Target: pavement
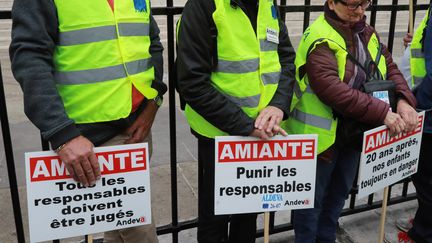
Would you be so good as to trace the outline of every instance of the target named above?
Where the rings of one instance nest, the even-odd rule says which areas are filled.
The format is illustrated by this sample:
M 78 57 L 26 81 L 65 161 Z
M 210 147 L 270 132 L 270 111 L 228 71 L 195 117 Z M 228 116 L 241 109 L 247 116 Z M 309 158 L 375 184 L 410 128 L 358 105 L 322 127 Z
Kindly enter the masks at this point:
M 2 68 L 7 104 L 7 109 L 14 150 L 14 157 L 18 181 L 23 218 L 26 235 L 26 241 L 29 241 L 28 236 L 26 193 L 24 174 L 24 152 L 41 150 L 39 133 L 37 128 L 29 122 L 23 111 L 22 91 L 14 79 L 11 72 L 7 49 L 10 43 L 11 20 L 0 20 L 0 61 Z M 151 177 L 153 210 L 157 226 L 170 224 L 171 220 L 171 192 L 169 133 L 169 117 L 168 97 L 165 97 L 164 102 L 157 115 L 153 128 L 154 153 L 151 163 Z M 190 220 L 197 217 L 197 146 L 194 137 L 190 134 L 188 125 L 176 101 L 177 157 L 178 212 L 179 221 Z M 374 210 L 340 218 L 338 237 L 338 242 L 349 242 L 362 243 L 377 242 L 380 210 Z M 3 141 L 0 141 L 0 230 L 0 243 L 17 242 L 15 230 L 5 157 L 3 150 Z M 387 213 L 386 230 L 391 233 L 397 233 L 394 224 L 395 219 L 404 216 L 414 215 L 417 204 L 414 200 L 389 207 Z M 407 12 L 399 12 L 397 19 L 393 55 L 396 62 L 400 64 L 403 49 L 402 44 L 402 38 L 407 28 Z M 297 46 L 302 33 L 303 19 L 303 13 L 289 13 L 287 17 L 287 24 L 291 40 L 294 46 Z M 387 43 L 390 12 L 378 13 L 376 28 L 381 35 L 383 43 Z M 179 232 L 179 242 L 186 243 L 196 242 L 196 228 Z M 161 40 L 164 46 L 167 47 L 167 22 L 165 16 L 155 16 L 161 30 Z M 293 231 L 271 235 L 270 242 L 293 242 Z M 290 222 L 290 211 L 276 213 L 275 225 Z M 11 10 L 12 0 L 0 0 L 0 10 Z M 159 236 L 160 243 L 172 242 L 171 234 Z M 165 1 L 159 0 L 152 0 L 153 7 L 165 6 Z M 61 242 L 81 242 L 82 237 L 61 240 Z M 289 0 L 289 5 L 302 5 L 304 0 Z M 183 6 L 186 0 L 176 0 L 174 6 Z M 258 221 L 258 227 L 263 228 L 262 214 Z M 424 13 L 419 13 L 415 23 L 419 23 Z M 391 4 L 391 0 L 380 0 L 380 4 Z M 322 4 L 323 0 L 313 0 L 311 4 Z M 311 21 L 317 17 L 319 13 L 311 13 Z M 401 191 L 399 187 L 392 190 L 395 195 Z M 167 68 L 167 51 L 165 51 L 165 71 Z M 409 0 L 400 0 L 398 4 L 407 4 Z M 376 201 L 383 197 L 380 193 L 376 193 Z M 428 0 L 418 0 L 418 3 L 428 3 Z M 364 200 L 358 200 L 357 204 L 364 203 Z M 167 83 L 167 72 L 163 79 Z M 262 238 L 256 242 L 264 242 Z M 413 191 L 412 185 L 409 191 Z M 95 236 L 100 238 L 100 234 Z

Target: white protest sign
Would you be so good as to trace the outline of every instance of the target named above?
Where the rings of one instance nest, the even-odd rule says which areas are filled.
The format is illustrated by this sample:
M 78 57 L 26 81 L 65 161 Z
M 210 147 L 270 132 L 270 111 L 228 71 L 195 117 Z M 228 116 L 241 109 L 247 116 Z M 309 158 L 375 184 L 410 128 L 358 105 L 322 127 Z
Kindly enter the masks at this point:
M 317 135 L 291 135 L 286 137 L 278 136 L 268 140 L 261 140 L 250 137 L 228 136 L 216 137 L 215 154 L 215 215 L 276 211 L 292 209 L 312 208 L 314 204 L 316 165 Z
M 76 236 L 142 225 L 151 224 L 151 205 L 148 148 L 148 143 L 95 148 L 95 152 L 98 159 L 102 174 L 101 179 L 97 181 L 96 185 L 86 188 L 72 179 L 66 169 L 64 164 L 53 151 L 25 153 L 27 190 L 30 236 L 31 242 L 37 242 Z
M 386 126 L 381 126 L 364 133 L 363 142 L 363 151 L 362 151 L 359 171 L 358 186 L 359 189 L 358 196 L 363 197 L 382 189 L 403 179 L 417 172 L 417 167 L 419 156 L 425 113 L 423 112 L 419 114 L 419 124 L 413 132 L 409 133 L 402 133 L 394 137 L 390 137 L 390 132 Z

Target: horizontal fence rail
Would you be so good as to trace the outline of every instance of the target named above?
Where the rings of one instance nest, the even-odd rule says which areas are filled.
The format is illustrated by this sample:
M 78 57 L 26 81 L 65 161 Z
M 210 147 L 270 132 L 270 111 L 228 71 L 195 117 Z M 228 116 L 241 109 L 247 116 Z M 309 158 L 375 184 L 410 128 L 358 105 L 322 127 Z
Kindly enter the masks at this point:
M 197 219 L 183 221 L 179 221 L 178 216 L 177 173 L 177 153 L 176 148 L 177 144 L 176 129 L 176 108 L 174 71 L 175 51 L 175 26 L 174 17 L 181 14 L 183 7 L 173 6 L 173 0 L 166 0 L 166 7 L 158 7 L 152 8 L 153 15 L 166 16 L 167 24 L 168 47 L 167 45 L 168 55 L 169 111 L 170 141 L 171 196 L 171 204 L 172 210 L 171 223 L 167 225 L 159 226 L 157 230 L 158 235 L 168 234 L 172 234 L 172 242 L 175 243 L 179 242 L 178 234 L 181 231 L 197 227 Z M 12 145 L 6 107 L 6 100 L 4 92 L 4 87 L 0 63 L 0 116 L 1 120 L 3 141 L 8 171 L 10 190 L 13 206 L 17 239 L 20 243 L 25 241 L 22 218 L 20 207 Z M 369 23 L 375 27 L 377 12 L 390 12 L 389 36 L 387 45 L 389 50 L 393 50 L 394 37 L 397 15 L 399 11 L 409 11 L 409 4 L 398 4 L 398 0 L 392 0 L 392 4 L 380 5 L 378 0 L 373 0 L 373 4 L 368 10 Z M 323 11 L 323 5 L 311 5 L 311 0 L 304 0 L 304 5 L 288 5 L 289 0 L 280 0 L 279 10 L 284 21 L 287 14 L 294 13 L 303 13 L 303 31 L 309 26 L 311 13 Z M 349 200 L 349 206 L 343 210 L 342 216 L 356 214 L 381 207 L 382 200 L 375 201 L 373 194 L 368 197 L 367 203 L 357 205 L 356 200 L 357 190 L 355 182 Z M 408 187 L 409 179 L 398 183 L 402 183 L 403 187 L 401 195 L 389 198 L 388 204 L 392 205 L 416 199 L 415 193 L 408 194 Z M 278 233 L 294 229 L 291 223 L 281 224 L 275 225 L 275 218 L 278 213 L 271 213 L 270 218 L 270 234 Z M 429 4 L 417 4 L 417 0 L 414 0 L 414 17 L 416 11 L 425 10 L 428 8 Z M 0 11 L 0 20 L 11 19 L 11 11 Z M 48 143 L 42 141 L 42 150 L 49 150 Z M 264 233 L 262 228 L 257 233 L 257 237 L 262 237 Z M 97 239 L 96 242 L 102 242 L 102 239 Z M 88 237 L 85 237 L 84 241 L 88 242 Z M 60 242 L 58 239 L 52 242 Z

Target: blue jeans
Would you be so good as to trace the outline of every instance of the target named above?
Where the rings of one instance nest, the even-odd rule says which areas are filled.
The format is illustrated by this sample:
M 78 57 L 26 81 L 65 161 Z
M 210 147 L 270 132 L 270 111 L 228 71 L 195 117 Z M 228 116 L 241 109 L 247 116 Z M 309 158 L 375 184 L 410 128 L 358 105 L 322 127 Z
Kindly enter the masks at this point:
M 343 148 L 343 145 L 336 146 L 331 162 L 318 160 L 317 165 L 315 200 L 315 208 L 311 209 L 293 210 L 293 222 L 295 233 L 295 243 L 333 243 L 336 239 L 336 232 L 338 219 L 343 208 L 345 201 L 348 197 L 351 188 L 357 171 L 360 157 L 360 152 L 347 148 Z

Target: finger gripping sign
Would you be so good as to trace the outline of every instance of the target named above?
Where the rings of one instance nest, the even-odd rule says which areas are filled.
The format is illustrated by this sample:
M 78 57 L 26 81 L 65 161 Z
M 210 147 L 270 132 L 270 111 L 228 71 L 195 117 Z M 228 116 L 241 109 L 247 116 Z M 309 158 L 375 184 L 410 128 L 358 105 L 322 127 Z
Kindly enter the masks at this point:
M 25 153 L 26 169 L 27 198 L 29 217 L 30 241 L 35 242 L 58 239 L 143 225 L 151 223 L 151 205 L 148 148 L 148 143 L 94 148 L 102 174 L 101 179 L 93 186 L 85 187 L 71 178 L 64 164 L 53 151 Z
M 228 136 L 216 137 L 215 150 L 215 215 L 276 211 L 307 208 L 312 208 L 314 204 L 315 181 L 316 167 L 317 135 L 291 135 L 286 137 L 278 136 L 268 140 L 261 140 L 250 137 Z
M 358 196 L 363 197 L 382 189 L 416 173 L 420 150 L 425 113 L 419 113 L 419 121 L 418 125 L 414 131 L 409 133 L 401 133 L 396 136 L 390 136 L 390 132 L 386 126 L 381 126 L 364 133 L 363 144 L 363 152 L 362 150 L 359 172 L 358 187 L 359 189 Z

